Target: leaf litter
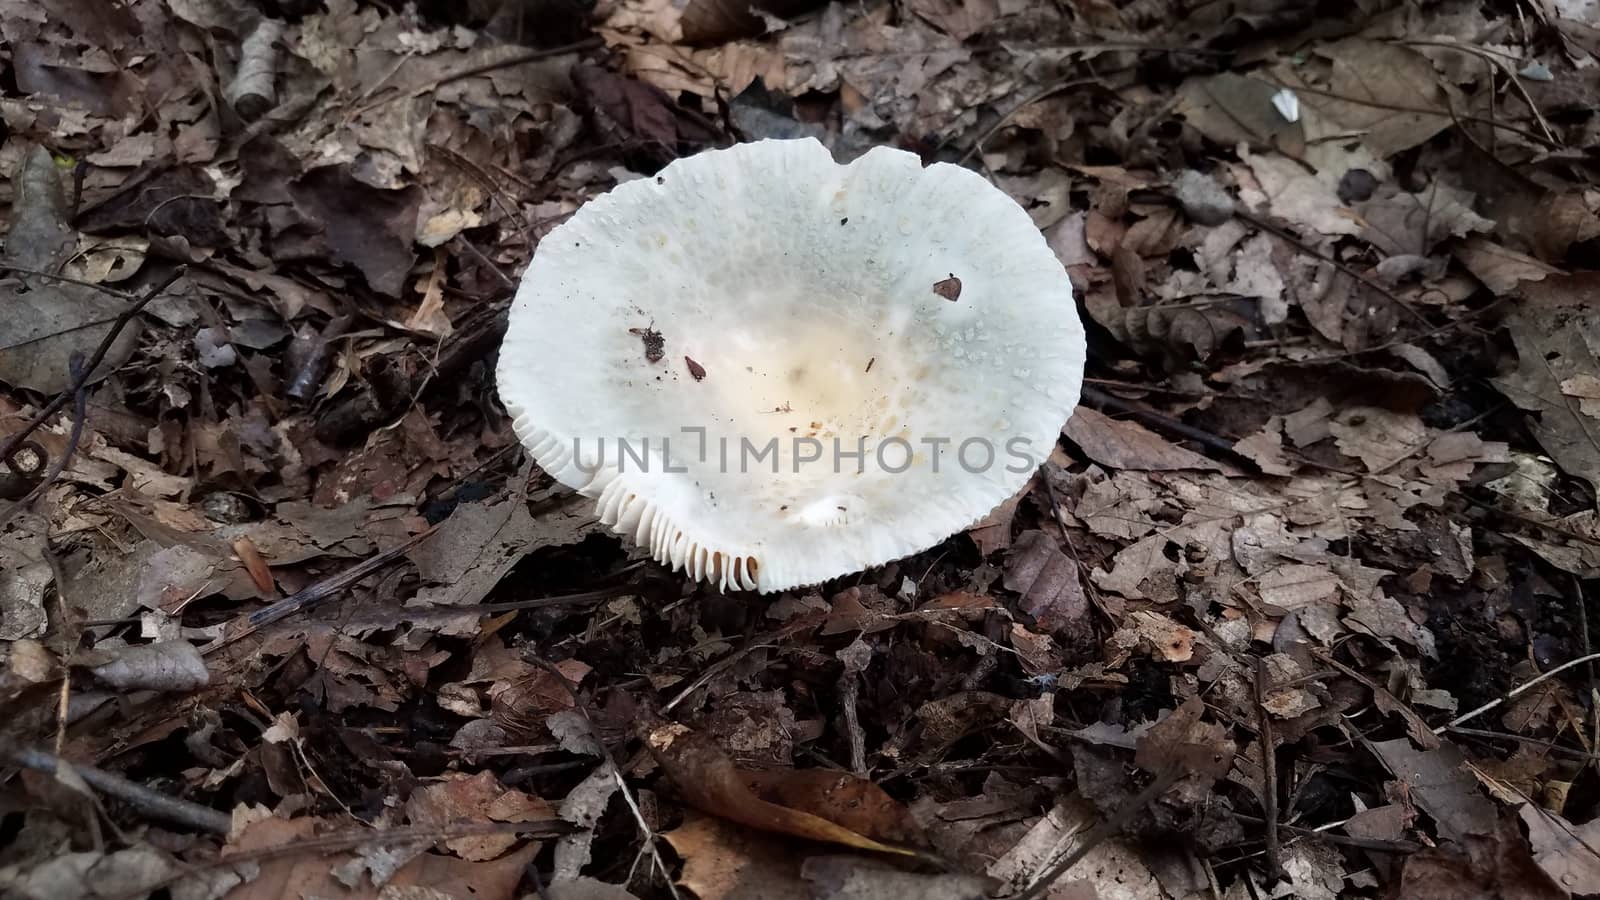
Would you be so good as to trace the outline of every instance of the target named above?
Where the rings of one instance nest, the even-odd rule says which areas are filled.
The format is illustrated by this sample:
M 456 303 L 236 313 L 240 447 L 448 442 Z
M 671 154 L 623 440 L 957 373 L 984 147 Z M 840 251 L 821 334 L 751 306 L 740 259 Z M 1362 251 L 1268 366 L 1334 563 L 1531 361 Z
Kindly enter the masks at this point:
M 1305 4 L 756 3 L 619 1 L 586 13 L 553 6 L 143 0 L 119 6 L 0 3 L 0 48 L 17 90 L 0 101 L 0 289 L 12 305 L 0 336 L 0 671 L 9 834 L 0 883 L 16 896 L 361 896 L 1129 898 L 1575 896 L 1597 892 L 1590 615 L 1600 572 L 1600 327 L 1593 310 L 1600 216 L 1592 159 L 1600 11 L 1575 1 L 1516 16 L 1488 2 L 1368 3 L 1355 21 L 1325 19 Z M 817 136 L 843 161 L 884 143 L 978 170 L 1017 198 L 1069 271 L 1092 329 L 1086 399 L 1037 478 L 983 521 L 926 553 L 833 584 L 771 597 L 721 596 L 640 560 L 523 455 L 493 394 L 493 358 L 517 274 L 547 231 L 600 190 L 733 139 Z M 629 324 L 651 364 L 668 341 L 643 320 Z M 80 392 L 73 372 L 106 346 Z M 931 288 L 956 301 L 959 272 Z

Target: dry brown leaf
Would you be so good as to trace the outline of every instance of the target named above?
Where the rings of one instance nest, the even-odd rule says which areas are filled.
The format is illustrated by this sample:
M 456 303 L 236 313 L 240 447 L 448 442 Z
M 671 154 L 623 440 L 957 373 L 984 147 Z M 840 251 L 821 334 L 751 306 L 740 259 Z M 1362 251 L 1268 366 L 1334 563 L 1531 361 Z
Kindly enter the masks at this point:
M 1046 896 L 1055 900 L 1164 900 L 1165 895 L 1156 876 L 1133 843 L 1120 837 L 1110 837 L 1087 849 L 1082 859 L 1061 875 Z M 1100 819 L 1095 809 L 1081 797 L 1070 797 L 1062 800 L 1034 823 L 1022 839 L 988 867 L 987 874 L 1008 886 L 1013 894 L 1028 887 L 1064 855 L 1078 850 L 1087 833 Z M 1096 886 L 1104 886 L 1108 893 L 1100 894 Z
M 735 38 L 756 36 L 766 30 L 764 23 L 773 19 L 791 19 L 818 5 L 817 0 L 716 0 L 690 0 L 682 9 L 681 27 L 683 41 L 693 44 L 721 44 Z
M 1436 657 L 1435 643 L 1431 632 L 1416 623 L 1403 605 L 1393 598 L 1380 594 L 1372 597 L 1350 597 L 1344 602 L 1350 614 L 1342 621 L 1354 630 L 1369 634 L 1375 637 L 1396 639 L 1411 645 L 1430 658 Z
M 1165 555 L 1169 537 L 1162 535 L 1152 535 L 1122 549 L 1113 557 L 1111 572 L 1096 567 L 1091 576 L 1097 586 L 1131 600 L 1148 599 L 1160 602 L 1170 602 L 1179 599 L 1177 579 L 1179 563 Z
M 1486 834 L 1476 834 L 1416 853 L 1405 860 L 1398 888 L 1399 895 L 1411 900 L 1500 900 L 1505 897 L 1520 900 L 1567 900 L 1571 895 L 1535 863 L 1515 818 L 1508 817 Z
M 800 775 L 794 769 L 782 775 L 741 772 L 710 738 L 674 722 L 648 729 L 645 740 L 651 753 L 693 807 L 756 829 L 899 855 L 915 855 L 915 848 L 885 842 L 902 839 L 912 822 L 910 814 L 874 786 L 846 774 Z M 787 778 L 793 778 L 782 794 L 787 800 L 806 799 L 826 813 L 849 818 L 849 826 L 824 817 L 817 812 L 785 806 L 761 798 L 749 786 L 753 777 L 761 781 L 763 793 L 777 794 Z M 850 825 L 894 832 L 875 836 L 855 831 Z M 854 807 L 838 802 L 853 795 L 857 798 Z M 870 806 L 859 805 L 866 797 L 874 800 Z
M 1516 371 L 1493 380 L 1501 392 L 1521 409 L 1539 414 L 1528 425 L 1548 454 L 1569 474 L 1583 479 L 1600 490 L 1600 421 L 1583 413 L 1579 401 L 1562 394 L 1561 384 L 1583 376 L 1600 378 L 1600 314 L 1592 300 L 1600 286 L 1600 277 L 1588 273 L 1569 276 L 1552 276 L 1540 282 L 1523 285 L 1523 301 L 1506 321 L 1520 361 Z
M 1560 274 L 1560 270 L 1534 258 L 1479 237 L 1474 237 L 1454 245 L 1452 252 L 1458 261 L 1487 288 L 1497 296 L 1511 292 L 1524 282 L 1541 280 L 1552 274 Z
M 0 381 L 51 395 L 70 385 L 69 359 L 75 353 L 87 358 L 110 332 L 123 303 L 89 287 L 16 275 L 4 290 L 8 298 L 7 315 L 0 319 Z M 76 238 L 69 225 L 66 193 L 51 154 L 41 146 L 29 151 L 15 180 L 19 191 L 1 261 L 29 270 L 52 271 L 71 256 Z M 99 374 L 126 363 L 138 342 L 140 323 L 136 320 L 118 335 Z
M 1266 682 L 1262 705 L 1274 717 L 1286 719 L 1294 718 L 1321 707 L 1321 702 L 1316 695 L 1304 682 L 1304 676 L 1311 674 L 1297 660 L 1287 654 L 1275 653 L 1263 658 L 1266 671 Z
M 1535 862 L 1551 879 L 1576 895 L 1600 894 L 1600 857 L 1594 850 L 1600 846 L 1600 821 L 1591 821 L 1580 826 L 1576 826 L 1550 811 L 1525 802 L 1519 807 L 1519 815 L 1528 832 Z
M 514 494 L 494 502 L 462 503 L 435 533 L 408 553 L 423 578 L 438 587 L 425 587 L 416 594 L 419 603 L 452 606 L 478 603 L 523 556 L 541 547 L 573 544 L 601 527 L 587 504 L 569 501 L 543 511 L 537 520 L 529 512 L 527 499 Z
M 747 898 L 770 898 L 774 900 L 813 900 L 813 893 L 800 876 L 801 861 L 794 851 L 792 842 L 720 818 L 690 811 L 681 826 L 662 835 L 685 862 L 679 883 L 693 891 L 700 900 L 743 900 Z
M 1097 472 L 1072 510 L 1072 514 L 1098 535 L 1134 539 L 1148 534 L 1158 526 L 1154 516 L 1164 505 L 1149 477 L 1141 473 L 1120 471 L 1107 478 Z
M 1345 860 L 1339 848 L 1330 842 L 1312 839 L 1293 843 L 1284 848 L 1282 863 L 1289 885 L 1290 895 L 1300 900 L 1336 900 L 1345 895 Z
M 1553 191 L 1541 198 L 1538 204 L 1538 215 L 1531 220 L 1535 230 L 1532 238 L 1535 251 L 1542 259 L 1552 262 L 1562 262 L 1573 245 L 1591 240 L 1600 235 L 1600 219 L 1592 207 L 1592 199 L 1586 196 L 1586 192 L 1578 190 Z
M 1220 471 L 1224 468 L 1218 463 L 1175 444 L 1135 422 L 1115 419 L 1088 407 L 1079 407 L 1063 429 L 1063 434 L 1079 446 L 1088 458 L 1109 468 L 1151 471 L 1166 471 L 1184 469 L 1200 469 Z
M 1128 615 L 1123 626 L 1118 629 L 1107 642 L 1110 646 L 1127 650 L 1138 649 L 1152 657 L 1170 662 L 1185 662 L 1192 658 L 1196 635 L 1191 629 L 1158 612 L 1151 610 L 1137 610 Z
M 1346 409 L 1329 421 L 1328 428 L 1335 438 L 1340 451 L 1347 456 L 1360 459 L 1370 473 L 1379 473 L 1422 450 L 1429 442 L 1429 432 L 1416 415 L 1397 413 L 1381 407 L 1361 406 Z
M 986 556 L 999 550 L 1005 549 L 1011 545 L 1012 522 L 1018 505 L 1022 498 L 1032 489 L 1032 481 L 1009 499 L 989 513 L 986 517 L 967 529 L 967 533 L 978 547 L 980 553 Z
M 1331 62 L 1325 92 L 1299 91 L 1302 113 L 1316 112 L 1347 134 L 1356 133 L 1380 160 L 1429 140 L 1452 124 L 1450 103 L 1460 104 L 1459 92 L 1441 83 L 1430 60 L 1404 44 L 1352 38 L 1318 47 L 1315 53 Z M 1280 65 L 1272 71 L 1293 88 L 1299 81 L 1296 66 Z M 1415 112 L 1419 109 L 1438 110 L 1434 112 Z
M 1229 147 L 1245 144 L 1274 148 L 1297 157 L 1304 153 L 1305 137 L 1302 125 L 1287 121 L 1271 102 L 1279 87 L 1259 79 L 1225 72 L 1204 78 L 1189 78 L 1179 89 L 1177 111 L 1189 124 L 1218 144 Z
M 33 514 L 25 513 L 16 518 L 14 528 L 0 531 L 0 640 L 13 641 L 42 635 L 49 619 L 44 606 L 46 593 L 55 578 L 44 555 L 48 526 L 44 520 Z
M 1059 549 L 1054 539 L 1039 530 L 1029 530 L 1020 534 L 1011 551 L 1004 577 L 1005 588 L 1020 593 L 1020 608 L 1034 619 L 1038 630 L 1055 634 L 1072 647 L 1083 646 L 1093 638 L 1092 611 L 1082 588 L 1077 564 Z
M 204 660 L 198 648 L 187 641 L 177 640 L 129 646 L 113 650 L 86 651 L 74 660 L 74 664 L 86 667 L 100 682 L 122 691 L 150 690 L 170 692 L 194 691 L 209 684 L 210 676 Z
M 612 45 L 626 48 L 626 71 L 640 80 L 671 94 L 687 92 L 707 98 L 738 94 L 759 80 L 768 89 L 782 89 L 788 78 L 784 56 L 769 44 L 746 41 L 734 41 L 711 48 L 696 49 L 677 44 L 665 44 L 601 29 L 602 33 Z
M 418 290 L 423 296 L 417 307 L 406 321 L 406 328 L 441 338 L 449 336 L 454 329 L 444 310 L 444 291 L 447 257 L 443 248 L 435 248 L 432 268 L 426 280 L 418 282 Z
M 1283 418 L 1275 415 L 1261 430 L 1234 443 L 1234 451 L 1255 462 L 1266 475 L 1286 476 L 1293 475 L 1297 468 L 1285 455 L 1282 430 Z
M 1493 229 L 1495 223 L 1473 212 L 1474 194 L 1436 180 L 1420 193 L 1406 193 L 1391 184 L 1357 207 L 1365 224 L 1361 235 L 1376 247 L 1391 255 L 1427 256 L 1440 241 L 1452 237 L 1464 237 L 1473 232 L 1485 232 Z
M 1404 782 L 1418 808 L 1431 815 L 1438 824 L 1442 835 L 1458 841 L 1473 835 L 1488 835 L 1495 833 L 1497 816 L 1495 805 L 1479 791 L 1478 781 L 1465 769 L 1466 760 L 1459 748 L 1447 743 L 1434 750 L 1417 751 L 1407 737 L 1369 744 L 1373 751 L 1395 777 Z
M 332 874 L 341 864 L 357 861 L 354 853 L 339 854 L 332 860 L 319 853 L 298 853 L 272 857 L 259 863 L 259 874 L 227 893 L 224 900 L 280 900 L 285 897 L 320 896 L 349 898 L 353 900 L 378 900 L 408 888 L 453 896 L 458 892 L 466 892 L 476 900 L 513 900 L 524 870 L 540 849 L 536 842 L 488 862 L 473 862 L 431 852 L 414 855 L 379 889 L 365 880 L 355 889 L 350 889 Z M 327 823 L 314 818 L 286 819 L 272 816 L 247 826 L 223 854 L 286 846 L 315 839 Z M 368 832 L 369 847 L 378 843 L 375 833 Z M 397 848 L 417 847 L 414 841 Z
M 1202 721 L 1207 707 L 1200 697 L 1192 697 L 1141 735 L 1137 743 L 1135 763 L 1146 771 L 1157 774 L 1174 768 L 1186 776 L 1194 776 L 1206 784 L 1225 777 L 1232 767 L 1237 748 L 1224 727 L 1214 722 Z
M 1308 171 L 1301 162 L 1278 153 L 1245 154 L 1243 158 L 1254 176 L 1255 185 L 1241 188 L 1241 200 L 1260 211 L 1308 228 L 1322 235 L 1358 234 L 1362 228 L 1359 219 L 1338 196 L 1336 179 L 1333 184 L 1325 177 Z
M 1261 601 L 1287 612 L 1315 602 L 1337 599 L 1340 582 L 1334 572 L 1325 566 L 1294 564 L 1285 564 L 1262 574 L 1258 584 Z
M 416 257 L 413 247 L 423 193 L 414 187 L 384 191 L 361 182 L 345 166 L 325 166 L 311 170 L 290 184 L 289 192 L 300 215 L 320 229 L 334 259 L 357 267 L 373 290 L 398 298 Z M 400 108 L 406 104 L 390 104 Z
M 907 5 L 910 10 L 955 39 L 963 41 L 988 27 L 1001 13 L 1001 0 L 912 0 Z
M 861 834 L 909 846 L 919 846 L 925 843 L 925 836 L 905 807 L 871 782 L 839 771 L 819 769 L 768 769 L 741 772 L 742 779 L 754 795 L 764 801 L 817 816 Z

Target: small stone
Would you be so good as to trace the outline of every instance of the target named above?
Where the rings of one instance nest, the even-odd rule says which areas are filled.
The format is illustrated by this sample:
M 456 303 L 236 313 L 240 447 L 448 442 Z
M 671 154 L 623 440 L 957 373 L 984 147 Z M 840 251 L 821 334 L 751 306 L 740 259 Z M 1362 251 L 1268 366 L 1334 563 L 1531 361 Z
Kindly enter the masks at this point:
M 1233 216 L 1234 201 L 1227 191 L 1211 177 L 1194 170 L 1185 170 L 1173 183 L 1174 193 L 1189 219 L 1201 225 L 1218 226 Z

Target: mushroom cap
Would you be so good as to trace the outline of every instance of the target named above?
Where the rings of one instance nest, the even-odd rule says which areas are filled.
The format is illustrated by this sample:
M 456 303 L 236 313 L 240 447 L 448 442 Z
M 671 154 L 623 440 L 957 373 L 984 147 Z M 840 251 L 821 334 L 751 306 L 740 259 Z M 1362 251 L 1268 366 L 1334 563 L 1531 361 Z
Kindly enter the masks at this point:
M 1068 275 L 1024 210 L 981 176 L 953 164 L 922 165 L 916 155 L 880 146 L 841 166 L 817 140 L 759 140 L 674 161 L 655 176 L 627 182 L 589 202 L 541 241 L 516 295 L 498 364 L 498 387 L 518 436 L 545 472 L 596 501 L 601 520 L 646 549 L 655 559 L 727 589 L 774 591 L 814 584 L 919 552 L 980 520 L 1020 489 L 1050 452 L 1079 398 L 1086 346 Z

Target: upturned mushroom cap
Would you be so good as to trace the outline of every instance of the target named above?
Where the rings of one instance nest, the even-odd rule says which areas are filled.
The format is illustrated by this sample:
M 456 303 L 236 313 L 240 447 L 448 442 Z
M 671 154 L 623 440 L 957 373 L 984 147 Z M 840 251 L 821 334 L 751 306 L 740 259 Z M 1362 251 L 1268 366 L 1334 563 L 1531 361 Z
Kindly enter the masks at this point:
M 542 240 L 514 301 L 498 367 L 499 390 L 520 440 L 553 478 L 596 500 L 601 520 L 645 548 L 658 560 L 727 589 L 779 590 L 813 584 L 919 552 L 980 520 L 1023 486 L 1050 451 L 1079 398 L 1085 347 L 1068 275 L 1024 210 L 974 172 L 882 147 L 840 166 L 819 142 L 808 140 L 753 142 L 677 160 L 654 177 L 630 181 L 591 201 Z

